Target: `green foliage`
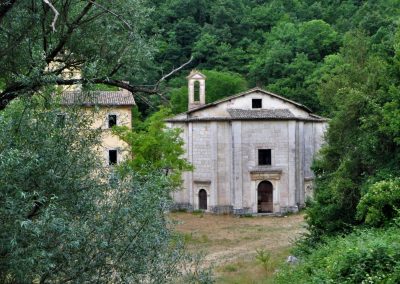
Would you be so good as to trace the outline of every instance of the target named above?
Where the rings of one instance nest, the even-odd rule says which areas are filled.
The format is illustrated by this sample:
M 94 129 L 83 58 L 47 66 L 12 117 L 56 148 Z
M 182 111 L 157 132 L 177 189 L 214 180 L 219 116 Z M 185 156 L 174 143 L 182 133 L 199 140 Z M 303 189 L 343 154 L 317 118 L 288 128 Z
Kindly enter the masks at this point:
M 393 180 L 386 180 L 375 183 L 369 187 L 366 193 L 361 198 L 357 208 L 357 215 L 359 219 L 364 220 L 367 225 L 378 226 L 384 225 L 391 221 L 395 218 L 400 216 L 400 179 L 398 178 Z
M 385 58 L 375 53 L 371 43 L 371 38 L 360 32 L 346 34 L 344 45 L 339 54 L 328 58 L 322 70 L 319 93 L 321 100 L 332 118 L 326 136 L 326 144 L 321 151 L 320 156 L 314 164 L 314 169 L 317 179 L 315 199 L 308 210 L 308 217 L 307 221 L 314 236 L 321 236 L 325 234 L 334 234 L 350 230 L 352 226 L 362 223 L 364 219 L 355 218 L 363 187 L 368 187 L 368 182 L 373 178 L 375 183 L 386 178 L 385 172 L 397 175 L 399 171 L 400 152 L 396 142 L 399 133 L 395 130 L 397 123 L 397 112 L 394 108 L 398 103 L 398 97 L 399 83 L 393 75 L 389 67 L 392 58 Z
M 59 13 L 54 32 L 51 26 L 54 14 L 47 4 L 23 0 L 10 2 L 12 6 L 6 14 L 1 13 L 0 54 L 0 87 L 5 92 L 0 94 L 1 108 L 10 100 L 21 95 L 31 95 L 44 87 L 59 84 L 72 84 L 63 80 L 71 77 L 71 72 L 80 72 L 84 85 L 92 83 L 103 83 L 108 85 L 109 79 L 116 80 L 126 80 L 133 84 L 142 83 L 152 76 L 150 60 L 154 51 L 151 41 L 143 31 L 148 20 L 149 10 L 142 1 L 131 0 L 127 1 L 100 1 L 95 3 L 78 1 L 59 1 L 52 4 Z M 145 68 L 149 72 L 142 72 Z
M 206 103 L 210 103 L 223 98 L 227 96 L 233 95 L 247 89 L 247 83 L 245 79 L 238 74 L 230 72 L 223 72 L 208 70 L 201 70 L 201 72 L 207 77 L 206 82 Z M 188 110 L 188 90 L 187 86 L 183 87 L 177 88 L 171 90 L 170 94 L 173 113 L 178 113 L 183 112 Z
M 180 128 L 167 128 L 164 120 L 172 114 L 169 109 L 162 108 L 161 110 L 153 114 L 143 122 L 143 124 L 132 130 L 126 127 L 114 127 L 113 132 L 130 145 L 132 152 L 134 155 L 133 159 L 127 161 L 120 166 L 123 173 L 133 171 L 141 174 L 154 172 L 155 171 L 164 172 L 169 178 L 174 185 L 179 186 L 181 183 L 181 176 L 182 172 L 192 170 L 192 165 L 182 156 L 186 153 L 183 148 L 184 142 L 180 136 L 182 131 Z
M 400 229 L 397 227 L 386 230 L 365 230 L 357 231 L 344 237 L 337 237 L 326 239 L 324 243 L 314 250 L 308 255 L 301 258 L 299 264 L 287 266 L 280 271 L 277 276 L 274 283 L 364 283 L 398 283 L 400 280 L 400 265 L 399 261 L 400 257 Z
M 257 261 L 263 268 L 267 273 L 271 271 L 271 265 L 272 267 L 271 258 L 271 253 L 263 249 L 259 249 L 261 250 L 256 250 L 256 259 Z
M 81 109 L 59 109 L 48 100 L 35 97 L 34 101 L 13 101 L 0 115 L 0 212 L 2 228 L 0 232 L 0 283 L 42 283 L 69 282 L 134 283 L 143 282 L 160 283 L 171 282 L 184 276 L 192 280 L 210 278 L 200 270 L 182 270 L 182 264 L 191 265 L 195 260 L 184 252 L 180 239 L 172 244 L 173 235 L 170 222 L 165 218 L 164 212 L 168 210 L 170 202 L 170 194 L 174 187 L 165 175 L 155 171 L 140 175 L 128 174 L 118 178 L 117 183 L 109 183 L 110 171 L 99 159 L 99 132 L 89 127 L 94 117 L 83 115 Z M 60 113 L 65 114 L 64 125 L 59 125 Z

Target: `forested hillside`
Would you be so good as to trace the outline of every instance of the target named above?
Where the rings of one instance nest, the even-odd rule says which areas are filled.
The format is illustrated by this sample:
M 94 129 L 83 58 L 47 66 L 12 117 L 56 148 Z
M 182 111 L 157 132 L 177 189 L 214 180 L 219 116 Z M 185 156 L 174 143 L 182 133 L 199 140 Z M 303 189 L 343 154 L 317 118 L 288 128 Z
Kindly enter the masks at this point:
M 400 258 L 397 245 L 398 241 L 400 216 L 400 34 L 399 26 L 400 6 L 398 1 L 383 0 L 373 1 L 246 1 L 227 0 L 210 1 L 171 0 L 167 1 L 158 1 L 151 28 L 162 33 L 157 42 L 159 49 L 156 59 L 163 68 L 170 68 L 194 55 L 192 66 L 210 73 L 210 79 L 207 83 L 213 100 L 247 87 L 260 86 L 306 105 L 315 111 L 330 118 L 325 146 L 313 165 L 317 180 L 314 199 L 306 210 L 309 235 L 298 244 L 296 253 L 302 260 L 301 265 L 284 271 L 278 276 L 277 282 L 317 283 L 400 283 Z M 174 112 L 184 111 L 186 106 L 186 94 L 183 77 L 169 82 L 167 89 Z M 215 86 L 221 86 L 217 79 L 226 76 L 225 82 L 231 82 L 230 92 L 215 90 Z
M 305 0 L 293 1 L 219 0 L 215 1 L 205 0 L 172 0 L 164 1 L 154 0 L 153 2 L 154 11 L 151 16 L 152 20 L 148 29 L 159 34 L 156 43 L 158 50 L 156 57 L 159 68 L 167 71 L 186 61 L 193 55 L 194 60 L 190 67 L 199 69 L 238 73 L 247 81 L 249 87 L 259 86 L 302 103 L 319 113 L 329 115 L 330 111 L 323 102 L 325 91 L 320 89 L 320 82 L 333 67 L 341 64 L 334 55 L 349 41 L 355 31 L 368 37 L 374 52 L 386 60 L 393 56 L 393 37 L 396 31 L 399 12 L 398 1 L 390 0 L 366 1 L 317 1 Z M 179 83 L 185 85 L 184 80 Z
M 207 103 L 255 86 L 259 86 L 299 102 L 330 119 L 325 144 L 313 165 L 316 176 L 315 194 L 306 211 L 309 234 L 298 243 L 294 253 L 300 260 L 298 265 L 283 267 L 277 275 L 276 283 L 400 283 L 400 27 L 400 5 L 398 0 L 329 0 L 323 1 L 301 0 L 138 0 L 92 1 L 70 0 L 48 1 L 9 0 L 0 2 L 0 215 L 3 228 L 0 232 L 0 283 L 106 282 L 121 283 L 151 282 L 163 283 L 190 275 L 192 283 L 205 283 L 212 281 L 207 271 L 199 273 L 190 267 L 188 275 L 182 275 L 182 264 L 194 262 L 182 249 L 180 240 L 170 230 L 165 214 L 169 206 L 169 193 L 176 189 L 176 181 L 165 175 L 165 165 L 174 172 L 191 168 L 179 160 L 182 142 L 178 132 L 167 132 L 162 120 L 169 110 L 158 111 L 160 105 L 170 107 L 173 113 L 185 112 L 187 104 L 186 76 L 194 67 L 207 75 Z M 148 165 L 134 160 L 104 184 L 105 174 L 93 151 L 99 144 L 98 132 L 87 130 L 88 118 L 71 110 L 66 124 L 59 122 L 59 105 L 52 103 L 53 94 L 61 91 L 61 87 L 81 83 L 83 91 L 121 87 L 133 93 L 140 112 L 134 111 L 136 123 L 132 134 L 116 129 Z M 151 118 L 143 123 L 136 121 L 140 116 Z M 67 76 L 72 71 L 79 71 L 80 77 Z M 155 171 L 134 172 L 141 167 Z M 182 70 L 171 71 L 188 62 Z

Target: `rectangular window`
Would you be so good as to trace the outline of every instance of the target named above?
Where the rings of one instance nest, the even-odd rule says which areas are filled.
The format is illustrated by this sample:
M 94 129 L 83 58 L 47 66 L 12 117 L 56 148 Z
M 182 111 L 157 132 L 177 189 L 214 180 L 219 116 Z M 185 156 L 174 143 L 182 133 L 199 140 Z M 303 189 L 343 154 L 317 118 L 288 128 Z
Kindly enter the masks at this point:
M 112 128 L 112 127 L 117 125 L 117 116 L 115 115 L 108 115 L 108 127 L 111 128 Z
M 252 108 L 262 108 L 262 99 L 252 99 Z
M 109 150 L 109 165 L 113 165 L 117 164 L 117 150 Z
M 261 165 L 271 165 L 271 149 L 259 149 L 258 152 L 258 164 Z

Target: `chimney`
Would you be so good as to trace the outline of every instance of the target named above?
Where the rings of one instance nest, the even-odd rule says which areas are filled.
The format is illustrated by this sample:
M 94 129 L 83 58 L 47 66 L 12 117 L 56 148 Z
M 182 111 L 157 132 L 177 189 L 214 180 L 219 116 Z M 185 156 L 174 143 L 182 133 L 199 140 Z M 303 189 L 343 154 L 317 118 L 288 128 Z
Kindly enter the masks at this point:
M 188 110 L 191 110 L 199 107 L 205 105 L 205 82 L 206 76 L 203 74 L 196 70 L 192 70 L 187 78 L 188 80 Z

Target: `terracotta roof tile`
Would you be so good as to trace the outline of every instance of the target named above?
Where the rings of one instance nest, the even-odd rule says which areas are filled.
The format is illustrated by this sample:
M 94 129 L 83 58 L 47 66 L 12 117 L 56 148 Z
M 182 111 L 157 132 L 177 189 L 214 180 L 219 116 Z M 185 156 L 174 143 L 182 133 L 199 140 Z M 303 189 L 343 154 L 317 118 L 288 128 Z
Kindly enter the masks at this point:
M 228 112 L 233 119 L 276 119 L 295 118 L 295 117 L 291 111 L 287 109 L 262 109 L 258 110 L 232 109 L 228 109 Z
M 75 104 L 87 106 L 99 105 L 104 106 L 130 106 L 135 105 L 135 101 L 131 93 L 123 91 L 92 91 L 88 92 L 74 91 L 66 91 L 61 94 L 61 105 L 75 105 Z

